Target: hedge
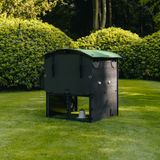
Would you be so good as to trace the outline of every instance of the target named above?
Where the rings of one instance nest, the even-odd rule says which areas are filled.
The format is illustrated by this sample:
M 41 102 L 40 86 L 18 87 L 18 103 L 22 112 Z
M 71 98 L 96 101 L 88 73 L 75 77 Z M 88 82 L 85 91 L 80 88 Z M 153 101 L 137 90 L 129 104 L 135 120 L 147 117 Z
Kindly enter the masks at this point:
M 5 87 L 10 88 L 14 87 L 22 89 L 34 89 L 39 87 L 39 79 L 38 74 L 44 70 L 44 54 L 52 50 L 58 49 L 69 48 L 94 49 L 105 50 L 114 52 L 122 56 L 122 59 L 119 60 L 119 72 L 120 78 L 128 78 L 145 79 L 160 80 L 160 31 L 146 37 L 142 39 L 137 34 L 133 34 L 132 32 L 123 30 L 123 29 L 111 27 L 112 28 L 103 29 L 92 33 L 88 36 L 80 38 L 76 41 L 72 41 L 69 37 L 57 28 L 51 25 L 35 20 L 27 21 L 29 20 L 11 19 L 0 19 L 1 23 L 0 24 L 0 86 L 1 88 Z
M 111 48 L 116 46 L 118 48 L 125 45 L 132 44 L 135 42 L 140 42 L 141 40 L 141 38 L 136 34 L 131 33 L 133 32 L 122 30 L 124 29 L 112 27 L 110 28 L 104 29 L 97 31 L 94 33 L 92 33 L 88 36 L 80 38 L 77 40 L 79 48 L 84 49 L 97 49 L 110 51 L 113 49 Z
M 145 79 L 156 80 L 160 80 L 160 31 L 159 31 L 142 39 L 142 41 L 136 42 L 130 45 L 125 45 L 118 48 L 115 45 L 112 49 L 112 51 L 121 55 L 122 55 L 123 59 L 119 61 L 120 75 L 120 77 L 125 78 Z
M 0 77 L 0 87 L 20 87 L 24 89 L 26 88 L 28 89 L 35 88 L 39 86 L 38 82 L 38 74 L 45 68 L 43 67 L 44 61 L 44 54 L 50 51 L 55 49 L 70 48 L 76 48 L 75 43 L 65 34 L 57 28 L 53 26 L 46 23 L 41 23 L 43 22 L 35 20 L 27 21 L 29 20 L 11 19 L 0 19 Z
M 140 50 L 142 61 L 141 60 L 142 67 L 144 70 L 145 76 L 156 80 L 160 80 L 160 31 L 157 32 L 145 37 L 140 45 L 141 50 Z

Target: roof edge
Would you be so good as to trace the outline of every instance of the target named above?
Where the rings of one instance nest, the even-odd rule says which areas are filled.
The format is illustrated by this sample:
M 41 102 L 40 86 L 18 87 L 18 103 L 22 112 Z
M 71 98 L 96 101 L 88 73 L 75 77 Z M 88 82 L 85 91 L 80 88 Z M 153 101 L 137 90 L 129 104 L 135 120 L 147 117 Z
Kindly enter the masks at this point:
M 92 58 L 106 58 L 104 59 L 109 58 L 107 59 L 114 58 L 121 58 L 121 56 L 113 52 L 102 50 L 95 50 L 81 49 L 58 49 L 59 50 L 54 50 L 49 52 L 46 54 L 44 55 L 46 56 L 53 53 L 58 51 L 62 51 L 64 50 L 64 54 L 66 51 L 76 51 L 81 53 Z

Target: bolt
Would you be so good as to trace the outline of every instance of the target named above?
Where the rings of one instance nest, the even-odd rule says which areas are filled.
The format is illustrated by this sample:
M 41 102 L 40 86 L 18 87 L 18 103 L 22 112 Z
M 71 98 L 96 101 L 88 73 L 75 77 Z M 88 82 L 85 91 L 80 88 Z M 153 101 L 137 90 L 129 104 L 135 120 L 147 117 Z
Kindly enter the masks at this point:
M 98 85 L 101 85 L 101 81 L 98 81 Z
M 47 78 L 47 76 L 48 75 L 44 74 L 44 78 Z

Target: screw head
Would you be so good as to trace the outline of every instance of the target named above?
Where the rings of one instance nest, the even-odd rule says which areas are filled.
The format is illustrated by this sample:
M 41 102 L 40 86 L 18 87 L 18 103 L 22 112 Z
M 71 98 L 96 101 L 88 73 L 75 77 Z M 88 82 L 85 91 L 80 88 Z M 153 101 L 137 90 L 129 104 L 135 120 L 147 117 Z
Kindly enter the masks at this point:
M 101 85 L 101 81 L 98 81 L 98 85 Z
M 90 75 L 87 77 L 90 79 L 92 79 L 92 76 Z
M 44 74 L 44 78 L 47 78 L 47 76 L 48 75 Z

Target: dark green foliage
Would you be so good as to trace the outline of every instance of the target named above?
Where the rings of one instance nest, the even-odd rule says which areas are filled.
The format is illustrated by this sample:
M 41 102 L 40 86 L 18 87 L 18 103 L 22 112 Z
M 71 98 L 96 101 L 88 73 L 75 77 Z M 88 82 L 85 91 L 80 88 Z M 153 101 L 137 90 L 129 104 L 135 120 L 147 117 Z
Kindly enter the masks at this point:
M 57 3 L 57 6 L 53 8 L 51 12 L 48 12 L 45 16 L 41 16 L 42 20 L 51 24 L 59 28 L 64 32 L 70 37 L 76 40 L 77 39 L 90 34 L 90 31 L 94 30 L 93 29 L 93 10 L 92 1 L 90 0 L 65 0 L 65 2 L 69 4 L 67 5 L 62 5 L 61 3 Z M 153 20 L 155 15 L 157 14 L 159 10 L 156 6 L 152 12 L 149 8 L 155 3 L 149 3 L 141 5 L 139 1 L 140 0 L 112 0 L 112 26 L 119 27 L 120 27 L 125 30 L 129 30 L 134 33 L 136 33 L 141 37 L 143 37 L 151 34 L 159 30 L 160 26 L 160 22 L 156 24 Z M 107 17 L 106 22 L 105 28 L 109 27 L 109 17 Z M 109 12 L 109 7 L 107 7 L 107 12 Z M 107 16 L 109 16 L 109 13 L 107 13 Z
M 160 35 L 160 31 L 153 34 L 142 39 L 142 41 L 136 42 L 135 41 L 132 45 L 128 45 L 122 46 L 119 48 L 113 47 L 113 51 L 117 53 L 122 55 L 123 59 L 121 60 L 119 64 L 120 72 L 120 76 L 127 78 L 145 79 L 160 80 Z
M 155 79 L 156 79 L 160 80 L 160 31 L 159 31 L 155 33 L 150 36 L 150 35 L 144 38 L 141 44 L 141 57 L 143 61 L 142 62 L 142 66 L 145 72 L 145 75 L 153 77 Z
M 39 86 L 38 81 L 38 75 L 43 69 L 44 58 L 43 57 L 45 53 L 55 49 L 69 48 L 73 48 L 73 42 L 71 39 L 58 29 L 51 25 L 34 20 L 29 21 L 25 20 L 15 19 L 0 19 L 1 22 L 0 27 L 0 87 L 23 87 L 29 89 L 34 88 Z M 19 30 L 19 24 L 21 24 L 20 31 Z
M 142 41 L 133 43 L 132 45 L 127 45 L 119 47 L 121 48 L 113 47 L 113 51 L 117 53 L 122 55 L 123 59 L 119 62 L 120 73 L 120 77 L 131 78 L 141 79 L 145 79 L 160 80 L 160 52 L 159 54 L 160 46 L 159 48 L 160 40 L 160 32 L 156 32 L 156 33 L 150 36 L 145 37 Z
M 53 8 L 51 12 L 47 12 L 47 15 L 43 16 L 44 15 L 41 15 L 41 19 L 45 22 L 49 22 L 48 23 L 53 25 L 61 30 L 65 33 L 70 37 L 75 40 L 83 36 L 89 35 L 90 34 L 90 30 L 92 30 L 92 1 L 90 0 L 66 0 L 64 1 L 68 4 L 66 5 L 62 5 L 62 3 L 57 3 L 56 7 Z
M 115 47 L 114 46 L 112 51 L 114 51 L 116 53 L 120 54 L 122 57 L 123 58 L 119 60 L 119 74 L 120 78 L 128 78 L 143 79 L 143 75 L 144 69 L 143 71 L 142 66 L 141 61 L 142 63 L 142 58 L 140 50 L 140 42 L 136 42 L 131 45 L 127 45 L 119 47 L 120 48 Z

